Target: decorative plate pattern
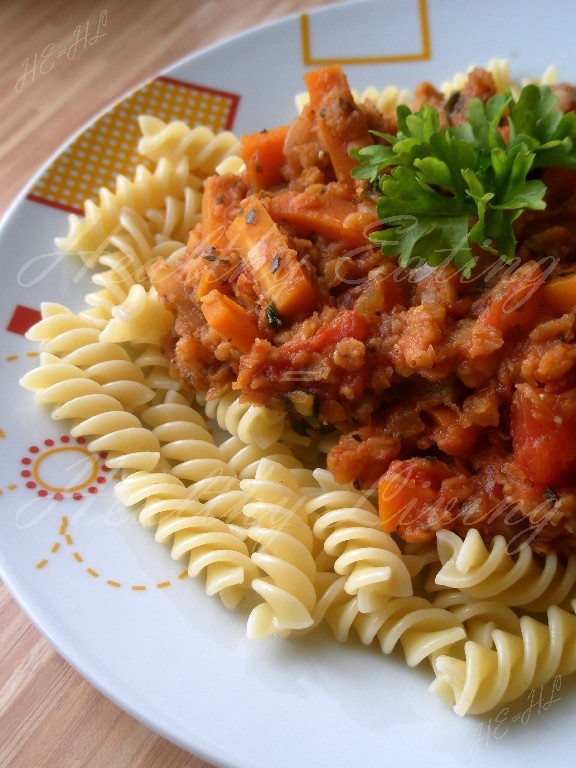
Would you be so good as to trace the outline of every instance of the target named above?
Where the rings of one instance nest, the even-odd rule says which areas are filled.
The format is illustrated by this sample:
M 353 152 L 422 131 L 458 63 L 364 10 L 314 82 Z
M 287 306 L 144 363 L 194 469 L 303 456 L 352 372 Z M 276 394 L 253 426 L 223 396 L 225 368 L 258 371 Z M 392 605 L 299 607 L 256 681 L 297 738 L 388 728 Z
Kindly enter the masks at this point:
M 274 23 L 190 57 L 112 107 L 72 142 L 31 186 L 2 224 L 0 239 L 3 278 L 0 284 L 0 389 L 0 573 L 22 605 L 65 657 L 117 704 L 177 744 L 227 768 L 316 766 L 415 765 L 522 767 L 534 760 L 560 760 L 573 739 L 576 702 L 574 682 L 555 687 L 553 705 L 547 691 L 532 691 L 532 699 L 495 713 L 494 719 L 460 721 L 425 690 L 427 679 L 369 648 L 343 647 L 323 636 L 287 643 L 246 641 L 244 620 L 210 599 L 114 498 L 117 473 L 108 469 L 105 453 L 89 458 L 81 440 L 72 436 L 64 423 L 54 423 L 17 382 L 37 363 L 38 349 L 23 334 L 38 318 L 42 301 L 79 305 L 92 283 L 80 264 L 54 251 L 54 237 L 66 235 L 68 212 L 80 213 L 85 197 L 94 197 L 119 174 L 130 176 L 136 164 L 137 116 L 143 113 L 239 133 L 284 123 L 295 114 L 294 96 L 303 90 L 302 77 L 309 67 L 329 62 L 344 63 L 353 88 L 393 84 L 408 89 L 425 79 L 439 84 L 473 64 L 483 65 L 493 57 L 509 59 L 517 77 L 536 77 L 554 63 L 562 79 L 576 80 L 572 35 L 573 5 L 563 0 L 544 13 L 540 2 L 528 0 L 521 7 L 490 0 L 481 7 L 469 0 L 358 0 Z
M 137 164 L 143 162 L 135 150 L 140 135 L 136 115 L 152 114 L 166 122 L 180 120 L 192 125 L 205 125 L 216 132 L 232 128 L 239 99 L 238 95 L 165 77 L 159 77 L 128 96 L 100 117 L 64 150 L 34 184 L 27 198 L 33 201 L 53 206 L 72 213 L 82 214 L 84 200 L 96 198 L 100 187 L 114 187 L 117 175 L 132 176 Z

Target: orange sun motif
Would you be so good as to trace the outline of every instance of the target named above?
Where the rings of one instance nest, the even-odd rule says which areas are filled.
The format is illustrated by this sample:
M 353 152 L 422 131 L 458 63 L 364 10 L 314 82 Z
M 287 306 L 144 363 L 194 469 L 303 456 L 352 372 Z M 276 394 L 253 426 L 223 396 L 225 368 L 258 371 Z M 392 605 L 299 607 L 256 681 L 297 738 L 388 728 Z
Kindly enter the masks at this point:
M 31 445 L 26 456 L 21 459 L 22 469 L 20 473 L 25 482 L 25 487 L 36 492 L 39 497 L 51 496 L 58 502 L 66 497 L 78 501 L 82 500 L 86 494 L 96 494 L 107 481 L 111 470 L 105 463 L 107 453 L 92 454 L 84 446 L 86 441 L 83 437 L 75 438 L 63 434 L 58 440 L 48 438 L 40 444 Z

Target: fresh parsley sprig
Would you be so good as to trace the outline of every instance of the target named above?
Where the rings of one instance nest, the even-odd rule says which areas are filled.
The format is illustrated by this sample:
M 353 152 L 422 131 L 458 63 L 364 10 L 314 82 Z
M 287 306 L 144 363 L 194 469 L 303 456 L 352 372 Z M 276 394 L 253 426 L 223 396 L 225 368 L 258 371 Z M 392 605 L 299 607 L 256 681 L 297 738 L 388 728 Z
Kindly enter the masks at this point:
M 469 102 L 466 122 L 441 128 L 439 110 L 425 103 L 417 113 L 404 104 L 397 108 L 398 131 L 395 135 L 373 132 L 383 142 L 351 151 L 350 156 L 359 163 L 351 171 L 352 177 L 378 184 L 380 193 L 376 210 L 383 228 L 371 234 L 371 240 L 380 244 L 384 255 L 398 258 L 400 266 L 409 268 L 425 264 L 436 266 L 450 260 L 466 277 L 470 277 L 475 261 L 470 248 L 471 243 L 509 263 L 513 263 L 516 244 L 512 223 L 527 209 L 538 210 L 545 208 L 546 187 L 534 174 L 535 169 L 546 167 L 576 168 L 576 113 L 563 113 L 558 107 L 558 97 L 546 86 L 526 85 L 515 100 L 511 91 L 494 95 L 485 103 L 476 97 Z M 502 135 L 501 126 L 507 126 L 507 139 Z

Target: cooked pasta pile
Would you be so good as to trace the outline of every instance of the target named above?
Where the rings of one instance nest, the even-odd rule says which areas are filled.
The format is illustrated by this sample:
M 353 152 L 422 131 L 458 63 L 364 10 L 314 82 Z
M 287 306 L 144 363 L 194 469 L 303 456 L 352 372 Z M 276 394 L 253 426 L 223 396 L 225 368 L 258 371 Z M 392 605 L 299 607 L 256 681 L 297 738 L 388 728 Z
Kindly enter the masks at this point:
M 428 663 L 435 678 L 430 689 L 460 715 L 484 713 L 556 677 L 576 671 L 576 555 L 536 557 L 526 544 L 510 555 L 502 536 L 486 545 L 474 528 L 462 536 L 442 530 L 433 543 L 409 545 L 382 529 L 372 493 L 337 484 L 322 462 L 332 436 L 315 438 L 295 433 L 283 414 L 240 401 L 235 391 L 209 401 L 203 393 L 186 393 L 172 375 L 159 346 L 173 319 L 148 281 L 146 268 L 160 258 L 174 264 L 184 254 L 189 231 L 200 221 L 203 183 L 210 174 L 239 169 L 236 136 L 142 116 L 139 153 L 154 165 L 152 172 L 139 165 L 133 179 L 118 178 L 115 190 L 102 190 L 98 200 L 86 202 L 84 218 L 70 217 L 68 234 L 56 243 L 93 269 L 94 290 L 86 296 L 86 308 L 76 314 L 61 304 L 43 303 L 41 320 L 28 332 L 28 338 L 41 344 L 40 365 L 22 378 L 22 385 L 35 393 L 37 403 L 49 406 L 53 420 L 64 420 L 72 435 L 85 437 L 92 452 L 108 451 L 107 463 L 124 474 L 116 489 L 117 496 L 193 576 L 203 577 L 208 595 L 218 596 L 227 608 L 246 606 L 249 638 L 296 635 L 326 624 L 340 642 L 356 634 L 365 645 L 377 643 L 386 655 L 400 645 L 408 666 Z M 363 95 L 391 106 L 408 96 L 391 88 L 381 93 L 371 90 Z M 499 61 L 492 65 L 501 85 L 509 83 L 506 66 Z

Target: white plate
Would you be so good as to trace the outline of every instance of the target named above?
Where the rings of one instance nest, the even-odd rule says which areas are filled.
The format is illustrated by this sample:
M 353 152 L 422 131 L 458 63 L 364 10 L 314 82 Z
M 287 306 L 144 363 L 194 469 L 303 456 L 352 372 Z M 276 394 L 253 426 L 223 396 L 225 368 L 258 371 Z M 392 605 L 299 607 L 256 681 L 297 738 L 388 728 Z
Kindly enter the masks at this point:
M 21 196 L 2 225 L 0 246 L 2 277 L 0 284 L 2 397 L 0 404 L 0 574 L 30 617 L 69 662 L 117 704 L 168 739 L 218 765 L 240 768 L 274 768 L 395 765 L 523 767 L 544 759 L 554 763 L 575 744 L 576 688 L 566 679 L 550 704 L 550 689 L 529 692 L 531 697 L 503 708 L 490 719 L 460 719 L 428 692 L 429 670 L 408 670 L 399 657 L 390 658 L 355 644 L 342 646 L 323 634 L 292 641 L 246 641 L 244 616 L 226 611 L 218 601 L 205 597 L 202 584 L 178 578 L 179 568 L 153 537 L 115 504 L 110 474 L 97 465 L 93 479 L 79 444 L 62 442 L 63 425 L 54 424 L 18 385 L 18 378 L 34 365 L 33 346 L 19 333 L 30 321 L 17 304 L 36 311 L 43 300 L 61 302 L 79 310 L 89 282 L 70 261 L 54 259 L 54 236 L 66 234 L 66 211 Z M 177 63 L 161 83 L 199 84 L 201 93 L 224 99 L 222 119 L 238 133 L 279 125 L 294 116 L 294 94 L 303 90 L 302 75 L 311 67 L 329 60 L 343 62 L 353 88 L 392 83 L 409 89 L 424 79 L 440 84 L 473 63 L 483 65 L 493 57 L 510 59 L 514 77 L 536 77 L 554 63 L 561 79 L 576 81 L 576 62 L 573 55 L 574 5 L 568 1 L 554 3 L 554 14 L 537 0 L 520 4 L 442 0 L 367 0 L 315 11 L 305 19 L 289 18 L 235 38 Z M 74 457 L 77 500 L 63 476 Z M 60 161 L 54 157 L 43 173 L 44 180 Z M 59 501 L 57 485 L 69 488 Z

